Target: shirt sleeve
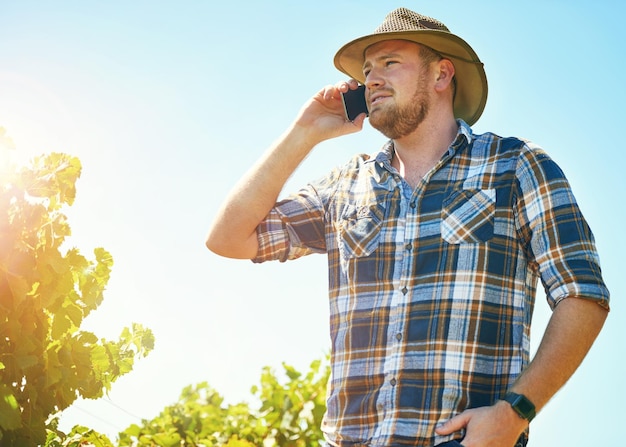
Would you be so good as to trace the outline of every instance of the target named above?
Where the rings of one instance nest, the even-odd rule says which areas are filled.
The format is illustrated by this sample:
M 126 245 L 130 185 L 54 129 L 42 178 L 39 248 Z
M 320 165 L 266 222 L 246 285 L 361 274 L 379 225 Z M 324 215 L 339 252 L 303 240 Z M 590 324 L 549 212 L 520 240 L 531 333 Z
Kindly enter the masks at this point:
M 257 255 L 252 261 L 258 263 L 270 260 L 278 260 L 282 262 L 314 253 L 326 253 L 326 242 L 327 226 L 333 224 L 328 222 L 328 206 L 342 183 L 349 182 L 346 173 L 354 171 L 354 166 L 365 160 L 368 156 L 362 155 L 356 156 L 343 166 L 333 169 L 325 176 L 311 183 L 297 193 L 291 195 L 277 203 L 265 219 L 257 228 L 257 237 L 259 245 Z
M 541 278 L 550 306 L 554 309 L 561 300 L 570 297 L 578 297 L 594 300 L 604 307 L 609 309 L 609 292 L 602 278 L 599 258 L 592 233 L 577 204 L 568 181 L 559 166 L 539 147 L 527 143 L 526 147 L 522 150 L 517 169 L 517 177 L 519 184 L 518 213 L 518 228 L 525 246 L 527 257 Z
M 277 203 L 265 219 L 257 228 L 258 250 L 257 255 L 252 261 L 257 263 L 273 260 L 278 260 L 283 262 L 313 253 L 324 253 L 326 248 L 324 225 L 325 227 L 324 208 L 313 186 L 310 186 L 296 193 Z

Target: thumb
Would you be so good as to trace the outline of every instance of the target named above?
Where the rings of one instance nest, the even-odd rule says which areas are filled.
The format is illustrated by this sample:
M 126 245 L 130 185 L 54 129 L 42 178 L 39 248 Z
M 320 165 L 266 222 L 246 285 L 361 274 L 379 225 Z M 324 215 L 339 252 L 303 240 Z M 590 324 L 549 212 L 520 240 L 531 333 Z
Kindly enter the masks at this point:
M 464 412 L 450 419 L 436 428 L 435 432 L 440 435 L 447 435 L 461 430 L 465 428 L 469 422 L 470 418 L 468 412 Z
M 353 122 L 354 123 L 360 128 L 362 128 L 364 124 L 365 119 L 367 118 L 367 114 L 366 113 L 362 113 L 358 115 Z
M 343 127 L 346 131 L 346 134 L 354 133 L 358 132 L 362 130 L 364 126 L 364 122 L 367 116 L 365 113 L 361 113 L 352 121 L 344 121 Z

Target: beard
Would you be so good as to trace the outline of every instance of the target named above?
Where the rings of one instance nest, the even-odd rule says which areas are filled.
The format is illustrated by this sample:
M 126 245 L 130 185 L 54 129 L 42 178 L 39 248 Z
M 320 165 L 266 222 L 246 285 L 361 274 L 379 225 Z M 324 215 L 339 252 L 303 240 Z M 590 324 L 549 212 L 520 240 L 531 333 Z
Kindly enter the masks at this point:
M 430 106 L 430 102 L 426 93 L 425 79 L 421 76 L 414 94 L 410 101 L 406 104 L 400 106 L 396 103 L 386 106 L 386 109 L 374 111 L 369 117 L 370 125 L 387 137 L 391 139 L 398 139 L 407 135 L 414 131 L 425 119 L 428 113 Z

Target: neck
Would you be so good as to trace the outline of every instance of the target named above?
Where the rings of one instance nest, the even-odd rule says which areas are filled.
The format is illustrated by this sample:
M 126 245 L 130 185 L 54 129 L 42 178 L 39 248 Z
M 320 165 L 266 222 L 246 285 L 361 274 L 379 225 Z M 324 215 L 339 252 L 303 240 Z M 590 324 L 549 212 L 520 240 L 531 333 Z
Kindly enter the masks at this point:
M 455 119 L 432 120 L 424 121 L 415 131 L 410 134 L 393 141 L 395 151 L 392 164 L 414 188 L 428 172 L 437 164 L 454 140 L 458 131 L 458 125 Z

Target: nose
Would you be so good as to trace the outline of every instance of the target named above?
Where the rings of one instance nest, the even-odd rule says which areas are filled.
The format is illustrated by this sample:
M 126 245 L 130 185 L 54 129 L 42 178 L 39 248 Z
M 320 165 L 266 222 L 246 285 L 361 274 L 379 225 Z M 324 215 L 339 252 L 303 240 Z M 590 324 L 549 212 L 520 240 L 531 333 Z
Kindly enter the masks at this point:
M 368 89 L 372 90 L 380 87 L 384 84 L 384 80 L 380 75 L 380 73 L 375 69 L 373 68 L 366 74 L 364 84 Z

